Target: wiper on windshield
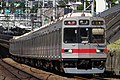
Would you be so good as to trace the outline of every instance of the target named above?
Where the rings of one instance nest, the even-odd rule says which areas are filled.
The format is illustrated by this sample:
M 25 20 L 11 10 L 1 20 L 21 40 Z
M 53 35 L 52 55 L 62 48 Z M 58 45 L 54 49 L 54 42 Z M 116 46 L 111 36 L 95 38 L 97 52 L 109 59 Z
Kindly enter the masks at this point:
M 100 46 L 96 38 L 92 35 L 92 39 L 93 37 L 98 46 Z

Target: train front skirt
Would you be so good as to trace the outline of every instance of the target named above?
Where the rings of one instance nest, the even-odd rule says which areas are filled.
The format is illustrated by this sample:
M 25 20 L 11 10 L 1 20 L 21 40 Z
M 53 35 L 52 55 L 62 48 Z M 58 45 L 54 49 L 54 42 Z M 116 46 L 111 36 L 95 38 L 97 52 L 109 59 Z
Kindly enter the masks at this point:
M 64 68 L 65 73 L 76 74 L 95 74 L 104 73 L 104 71 L 105 69 L 91 68 L 93 69 L 83 70 L 75 68 Z

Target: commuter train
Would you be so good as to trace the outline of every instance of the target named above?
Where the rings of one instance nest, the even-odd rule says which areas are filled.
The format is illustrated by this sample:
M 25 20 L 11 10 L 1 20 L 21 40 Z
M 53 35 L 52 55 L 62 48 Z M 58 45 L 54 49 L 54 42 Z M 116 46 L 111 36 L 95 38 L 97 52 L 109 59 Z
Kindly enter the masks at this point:
M 30 32 L 18 37 L 16 37 L 10 40 L 10 55 L 11 53 L 13 59 L 20 62 L 34 66 L 40 67 L 51 70 L 55 70 L 66 73 L 73 74 L 92 74 L 103 73 L 105 69 L 105 64 L 107 56 L 106 53 L 107 53 L 106 42 L 106 27 L 104 19 L 103 19 L 99 17 L 94 17 L 90 16 L 86 13 L 84 13 L 84 15 L 80 13 L 71 13 L 73 14 L 69 14 L 60 19 L 45 25 L 41 27 L 40 28 Z

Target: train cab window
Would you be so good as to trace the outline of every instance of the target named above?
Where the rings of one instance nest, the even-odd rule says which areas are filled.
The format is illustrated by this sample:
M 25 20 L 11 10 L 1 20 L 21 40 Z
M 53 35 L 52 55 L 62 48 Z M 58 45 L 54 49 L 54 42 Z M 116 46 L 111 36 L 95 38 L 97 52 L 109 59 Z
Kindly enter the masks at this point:
M 92 31 L 92 42 L 95 43 L 104 43 L 105 40 L 104 37 L 105 30 L 102 28 L 93 28 Z
M 79 36 L 80 34 L 79 40 L 80 38 L 81 43 L 88 43 L 89 41 L 90 30 L 92 29 L 88 28 L 80 28 L 79 31 Z
M 77 42 L 77 38 L 76 40 L 77 36 L 77 28 L 64 28 L 64 43 L 76 43 Z
M 64 43 L 104 43 L 105 39 L 104 40 L 105 35 L 105 31 L 104 28 L 64 28 L 64 38 L 63 36 Z
M 91 29 L 87 28 L 65 28 L 64 31 L 64 43 L 88 43 L 90 39 L 89 40 L 89 36 L 91 33 L 90 34 Z

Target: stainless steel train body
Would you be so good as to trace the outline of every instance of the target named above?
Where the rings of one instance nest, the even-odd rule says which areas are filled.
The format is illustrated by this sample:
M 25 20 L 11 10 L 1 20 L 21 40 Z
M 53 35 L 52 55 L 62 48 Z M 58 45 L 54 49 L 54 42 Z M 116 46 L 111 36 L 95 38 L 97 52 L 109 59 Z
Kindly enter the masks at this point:
M 20 61 L 42 67 L 51 69 L 55 69 L 60 71 L 64 71 L 65 73 L 76 74 L 86 74 L 103 73 L 105 69 L 106 55 L 106 51 L 105 28 L 106 30 L 105 22 L 102 18 L 96 17 L 85 16 L 83 17 L 80 15 L 76 16 L 70 16 L 66 18 L 59 20 L 47 25 L 42 27 L 39 29 L 35 31 L 33 31 L 22 36 L 14 38 L 15 39 L 9 40 L 11 41 L 10 46 L 10 52 L 14 59 Z

